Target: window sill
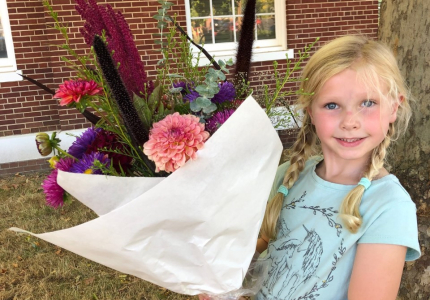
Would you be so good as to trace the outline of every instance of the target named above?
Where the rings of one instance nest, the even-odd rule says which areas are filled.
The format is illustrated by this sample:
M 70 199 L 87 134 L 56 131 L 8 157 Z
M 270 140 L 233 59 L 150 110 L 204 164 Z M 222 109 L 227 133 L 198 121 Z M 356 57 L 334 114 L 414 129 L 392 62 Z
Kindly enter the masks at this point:
M 258 48 L 253 50 L 252 62 L 257 62 L 268 61 L 281 60 L 286 59 L 286 54 L 290 59 L 294 58 L 294 49 L 285 50 L 281 50 L 280 47 L 266 48 Z M 236 51 L 230 51 L 215 51 L 209 52 L 214 58 L 217 62 L 220 59 L 225 60 L 229 60 L 230 58 L 235 62 Z M 199 66 L 205 66 L 210 64 L 210 61 L 202 53 L 199 60 Z M 193 62 L 198 62 L 195 58 Z
M 22 78 L 19 74 L 23 74 L 21 70 L 16 70 L 18 71 L 4 72 L 0 72 L 0 82 L 8 82 L 19 81 L 23 80 L 23 76 Z

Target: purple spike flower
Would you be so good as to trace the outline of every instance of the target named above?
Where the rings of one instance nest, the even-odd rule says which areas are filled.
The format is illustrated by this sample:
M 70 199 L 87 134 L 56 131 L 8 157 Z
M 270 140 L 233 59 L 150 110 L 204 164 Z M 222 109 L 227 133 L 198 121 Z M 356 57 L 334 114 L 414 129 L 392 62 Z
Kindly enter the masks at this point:
M 210 100 L 214 103 L 222 103 L 228 101 L 232 101 L 235 99 L 236 95 L 236 91 L 233 84 L 227 81 L 223 83 L 218 85 L 220 89 L 219 92 Z
M 223 124 L 224 124 L 227 119 L 234 113 L 235 109 L 229 109 L 215 113 L 211 118 L 209 118 L 206 124 L 205 129 L 210 132 L 211 135 L 216 132 L 219 127 Z
M 152 82 L 147 80 L 147 76 L 145 71 L 144 66 L 133 39 L 131 31 L 123 16 L 120 12 L 115 13 L 109 4 L 105 6 L 98 5 L 95 0 L 76 0 L 76 9 L 82 17 L 86 21 L 84 25 L 80 30 L 87 44 L 91 47 L 95 35 L 101 36 L 104 29 L 109 51 L 113 53 L 113 58 L 116 63 L 119 63 L 119 72 L 128 92 L 130 97 L 133 98 L 133 93 L 139 95 L 141 92 L 148 95 L 152 92 L 154 87 Z
M 84 131 L 81 136 L 76 139 L 69 148 L 68 153 L 74 157 L 78 159 L 81 159 L 83 155 L 87 150 L 88 148 L 93 142 L 96 139 L 97 135 L 101 130 L 100 128 L 95 128 L 91 127 Z
M 56 168 L 47 177 L 42 184 L 43 189 L 46 196 L 47 205 L 56 208 L 60 206 L 63 206 L 65 193 L 64 189 L 57 184 L 57 178 L 58 170 L 67 171 L 70 169 L 75 162 L 75 160 L 71 158 L 63 158 L 56 164 Z
M 71 167 L 69 171 L 73 173 L 94 174 L 102 174 L 102 171 L 98 169 L 94 169 L 93 170 L 95 161 L 99 161 L 107 167 L 109 166 L 110 162 L 108 156 L 102 153 L 98 152 L 94 152 L 92 153 L 83 155 L 81 160 L 77 162 Z

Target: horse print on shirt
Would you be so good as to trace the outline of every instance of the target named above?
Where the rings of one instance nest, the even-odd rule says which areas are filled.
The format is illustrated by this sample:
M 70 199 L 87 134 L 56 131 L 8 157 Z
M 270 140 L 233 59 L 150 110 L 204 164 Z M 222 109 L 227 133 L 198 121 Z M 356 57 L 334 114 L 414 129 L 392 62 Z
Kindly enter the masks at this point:
M 304 225 L 303 227 L 306 232 L 305 238 L 301 241 L 294 239 L 287 240 L 278 246 L 275 250 L 283 251 L 283 256 L 277 260 L 276 259 L 272 260 L 272 265 L 267 279 L 264 284 L 268 290 L 279 297 L 282 295 L 286 295 L 286 299 L 290 298 L 298 288 L 314 275 L 316 270 L 319 265 L 323 250 L 321 238 L 314 230 L 308 230 Z M 283 278 L 282 286 L 274 286 L 279 280 L 279 278 Z M 269 247 L 275 247 L 272 243 Z

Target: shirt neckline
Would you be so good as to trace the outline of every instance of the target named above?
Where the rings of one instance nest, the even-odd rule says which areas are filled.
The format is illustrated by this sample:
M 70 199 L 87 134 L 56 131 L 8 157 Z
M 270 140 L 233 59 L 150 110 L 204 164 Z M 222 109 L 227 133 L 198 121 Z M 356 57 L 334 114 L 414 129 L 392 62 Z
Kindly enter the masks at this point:
M 317 175 L 315 170 L 317 165 L 320 162 L 316 160 L 311 169 L 311 177 L 319 184 L 326 187 L 338 190 L 350 190 L 356 186 L 357 185 L 348 185 L 330 182 L 323 179 Z M 374 180 L 372 180 L 372 182 L 371 186 L 375 184 L 379 184 L 384 182 L 388 180 L 393 180 L 391 179 L 396 178 L 393 174 L 389 174 L 381 178 Z

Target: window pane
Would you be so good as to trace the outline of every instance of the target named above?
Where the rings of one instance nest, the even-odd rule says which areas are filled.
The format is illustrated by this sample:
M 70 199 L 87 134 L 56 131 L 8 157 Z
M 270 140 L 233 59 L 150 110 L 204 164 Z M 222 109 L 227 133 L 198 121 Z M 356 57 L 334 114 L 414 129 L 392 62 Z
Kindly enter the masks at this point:
M 4 34 L 3 26 L 1 18 L 1 15 L 0 17 L 0 58 L 8 58 L 6 46 Z
M 209 0 L 190 0 L 191 16 L 192 17 L 199 17 L 210 16 L 210 4 Z
M 212 24 L 211 19 L 207 18 L 209 19 L 198 19 L 192 20 L 192 37 L 194 42 L 200 44 L 211 44 L 213 43 L 212 38 Z
M 274 13 L 275 9 L 274 8 L 274 0 L 257 0 L 256 5 L 256 13 Z
M 257 40 L 271 39 L 275 39 L 276 38 L 275 25 L 275 17 L 273 16 L 258 16 L 256 20 L 257 30 Z
M 236 42 L 239 42 L 241 34 L 242 27 L 243 17 L 237 17 L 236 20 Z M 253 36 L 255 36 L 255 27 L 254 29 L 253 32 L 254 30 Z
M 243 15 L 246 4 L 246 0 L 236 0 L 234 1 L 235 5 L 235 9 L 236 15 Z
M 232 4 L 231 0 L 212 0 L 213 8 L 213 14 L 214 16 L 231 15 L 232 13 Z
M 220 18 L 218 19 L 214 19 L 215 42 L 215 43 L 234 42 L 234 36 L 233 19 L 231 18 Z

